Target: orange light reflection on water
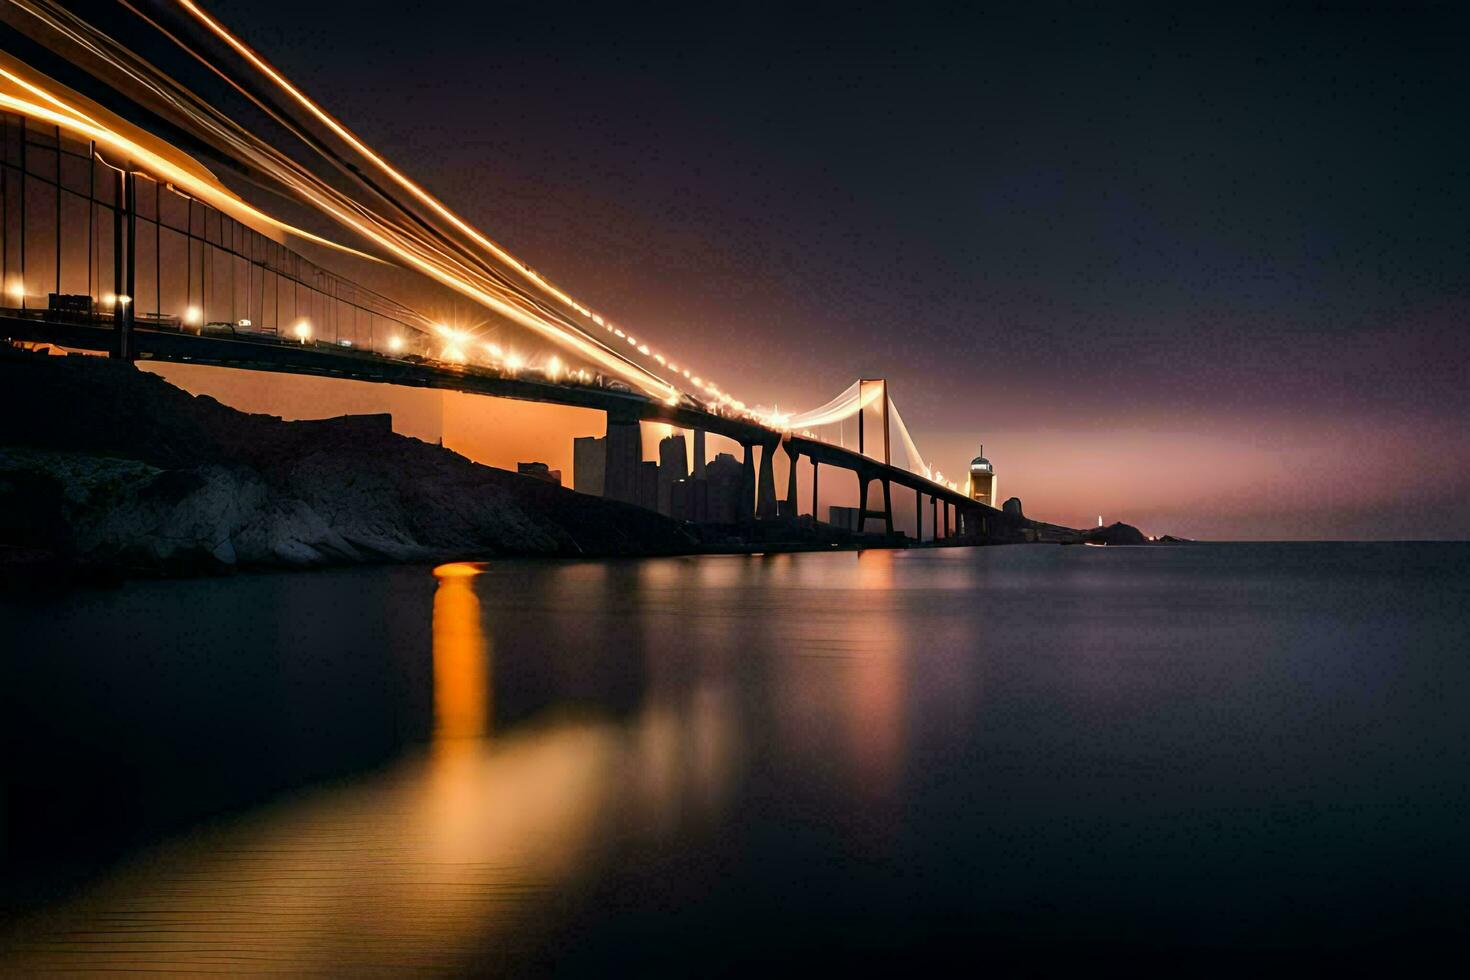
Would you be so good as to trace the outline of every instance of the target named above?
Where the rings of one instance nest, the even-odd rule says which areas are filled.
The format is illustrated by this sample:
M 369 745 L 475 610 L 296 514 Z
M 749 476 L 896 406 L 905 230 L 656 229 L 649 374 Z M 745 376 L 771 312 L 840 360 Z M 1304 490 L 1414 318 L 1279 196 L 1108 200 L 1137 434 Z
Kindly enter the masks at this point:
M 0 931 L 0 975 L 111 970 L 178 972 L 286 970 L 294 974 L 354 975 L 392 963 L 394 972 L 465 973 L 487 962 L 525 962 L 554 923 L 548 911 L 557 895 L 604 864 L 628 833 L 655 836 L 678 832 L 682 799 L 691 799 L 712 823 L 728 797 L 735 728 L 729 700 L 697 690 L 640 708 L 632 717 L 531 720 L 493 738 L 493 644 L 476 584 L 481 565 L 455 564 L 437 568 L 433 608 L 434 726 L 432 743 L 384 769 L 347 777 L 297 793 L 150 848 L 92 882 L 74 897 Z
M 480 567 L 467 562 L 440 566 L 433 571 L 439 582 L 435 592 L 433 617 L 434 737 L 436 744 L 448 739 L 480 738 L 489 734 L 491 721 L 491 651 L 481 618 L 481 605 L 471 582 L 480 572 Z

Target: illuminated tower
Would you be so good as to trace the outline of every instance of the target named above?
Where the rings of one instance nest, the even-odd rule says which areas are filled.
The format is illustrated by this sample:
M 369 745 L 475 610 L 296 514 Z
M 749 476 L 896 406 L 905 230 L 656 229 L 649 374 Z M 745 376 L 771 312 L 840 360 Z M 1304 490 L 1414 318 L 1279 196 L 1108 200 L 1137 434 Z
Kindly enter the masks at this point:
M 992 507 L 996 506 L 997 480 L 994 468 L 989 460 L 985 458 L 982 444 L 980 448 L 980 454 L 971 462 L 969 470 L 970 478 L 970 498 Z

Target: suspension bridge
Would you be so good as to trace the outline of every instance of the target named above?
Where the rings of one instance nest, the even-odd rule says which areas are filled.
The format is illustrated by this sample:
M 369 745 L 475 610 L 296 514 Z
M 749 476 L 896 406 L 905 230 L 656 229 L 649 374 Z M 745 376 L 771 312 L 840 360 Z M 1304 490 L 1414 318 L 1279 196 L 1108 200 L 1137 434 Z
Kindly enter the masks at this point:
M 857 530 L 874 520 L 894 532 L 894 485 L 913 491 L 919 537 L 927 498 L 933 538 L 986 531 L 996 512 L 926 463 L 882 379 L 863 379 L 815 410 L 785 413 L 741 400 L 700 366 L 583 302 L 512 255 L 378 154 L 238 37 L 194 3 L 119 4 L 107 30 L 56 3 L 20 0 L 4 9 L 0 77 L 0 337 L 110 355 L 441 389 L 599 410 L 606 414 L 605 495 L 631 501 L 644 421 L 723 436 L 743 447 L 740 517 L 750 521 L 802 515 L 796 478 L 803 459 L 812 465 L 811 516 L 818 517 L 819 466 L 845 470 L 858 481 Z M 408 274 L 417 285 L 405 291 L 432 303 L 447 295 L 484 313 L 474 324 L 441 323 L 392 290 L 362 283 Z M 169 55 L 203 67 L 231 107 L 228 111 L 158 67 Z M 774 461 L 787 455 L 787 486 L 778 494 Z

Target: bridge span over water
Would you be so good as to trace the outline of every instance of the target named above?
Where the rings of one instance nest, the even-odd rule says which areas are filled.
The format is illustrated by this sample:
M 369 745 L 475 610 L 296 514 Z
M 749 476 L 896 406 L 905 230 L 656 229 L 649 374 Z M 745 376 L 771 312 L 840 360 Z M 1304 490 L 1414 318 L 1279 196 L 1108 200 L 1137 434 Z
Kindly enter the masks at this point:
M 132 324 L 126 336 L 131 358 L 444 390 L 595 410 L 606 414 L 606 472 L 629 474 L 609 481 L 611 487 L 632 487 L 632 472 L 641 460 L 640 422 L 650 422 L 723 436 L 742 446 L 745 479 L 741 497 L 742 515 L 747 520 L 795 517 L 805 513 L 818 520 L 819 465 L 846 471 L 857 479 L 861 520 L 883 522 L 885 532 L 894 532 L 893 485 L 913 491 L 920 530 L 926 497 L 935 540 L 954 536 L 971 527 L 978 532 L 996 511 L 958 491 L 903 468 L 843 446 L 683 404 L 673 405 L 607 386 L 557 383 L 543 378 L 506 376 L 476 367 L 397 358 L 350 348 L 206 335 Z M 0 309 L 0 337 L 119 356 L 119 318 L 58 317 L 44 312 Z M 813 475 L 810 507 L 803 509 L 797 493 L 797 468 L 804 458 L 811 463 Z M 789 456 L 788 483 L 784 496 L 778 496 L 773 466 L 777 451 Z M 631 501 L 631 493 L 607 495 Z
M 876 518 L 892 533 L 894 485 L 914 491 L 921 537 L 926 497 L 935 537 L 986 529 L 995 512 L 925 463 L 882 381 L 862 380 L 825 405 L 797 414 L 745 403 L 672 348 L 593 309 L 494 242 L 392 165 L 197 4 L 159 4 L 150 17 L 128 10 L 97 24 L 51 0 L 14 0 L 0 9 L 0 338 L 143 359 L 441 389 L 597 410 L 606 414 L 605 496 L 634 501 L 643 421 L 727 437 L 743 447 L 738 517 L 745 522 L 798 517 L 797 470 L 804 459 L 813 465 L 811 516 L 817 518 L 820 466 L 845 470 L 857 479 L 859 530 Z M 471 325 L 445 323 L 420 312 L 468 302 L 481 318 Z M 784 451 L 791 465 L 784 495 L 776 487 L 775 458 Z M 864 439 L 864 417 L 879 417 L 883 439 Z M 168 72 L 169 58 L 182 60 L 186 85 Z M 856 426 L 856 450 L 834 428 Z M 898 435 L 906 465 L 892 461 Z

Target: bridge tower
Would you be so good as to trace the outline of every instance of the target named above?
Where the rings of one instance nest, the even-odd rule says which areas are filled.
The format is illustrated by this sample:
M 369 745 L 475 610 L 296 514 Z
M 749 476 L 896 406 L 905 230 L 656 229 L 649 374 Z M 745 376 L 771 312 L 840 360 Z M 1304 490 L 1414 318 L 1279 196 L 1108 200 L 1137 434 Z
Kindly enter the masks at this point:
M 858 398 L 859 409 L 857 413 L 858 425 L 858 452 L 866 455 L 865 440 L 865 408 L 868 398 L 872 397 L 879 400 L 882 424 L 882 460 L 885 465 L 890 464 L 889 419 L 889 401 L 886 385 L 886 379 L 860 379 Z M 873 395 L 868 395 L 869 391 L 874 391 Z

